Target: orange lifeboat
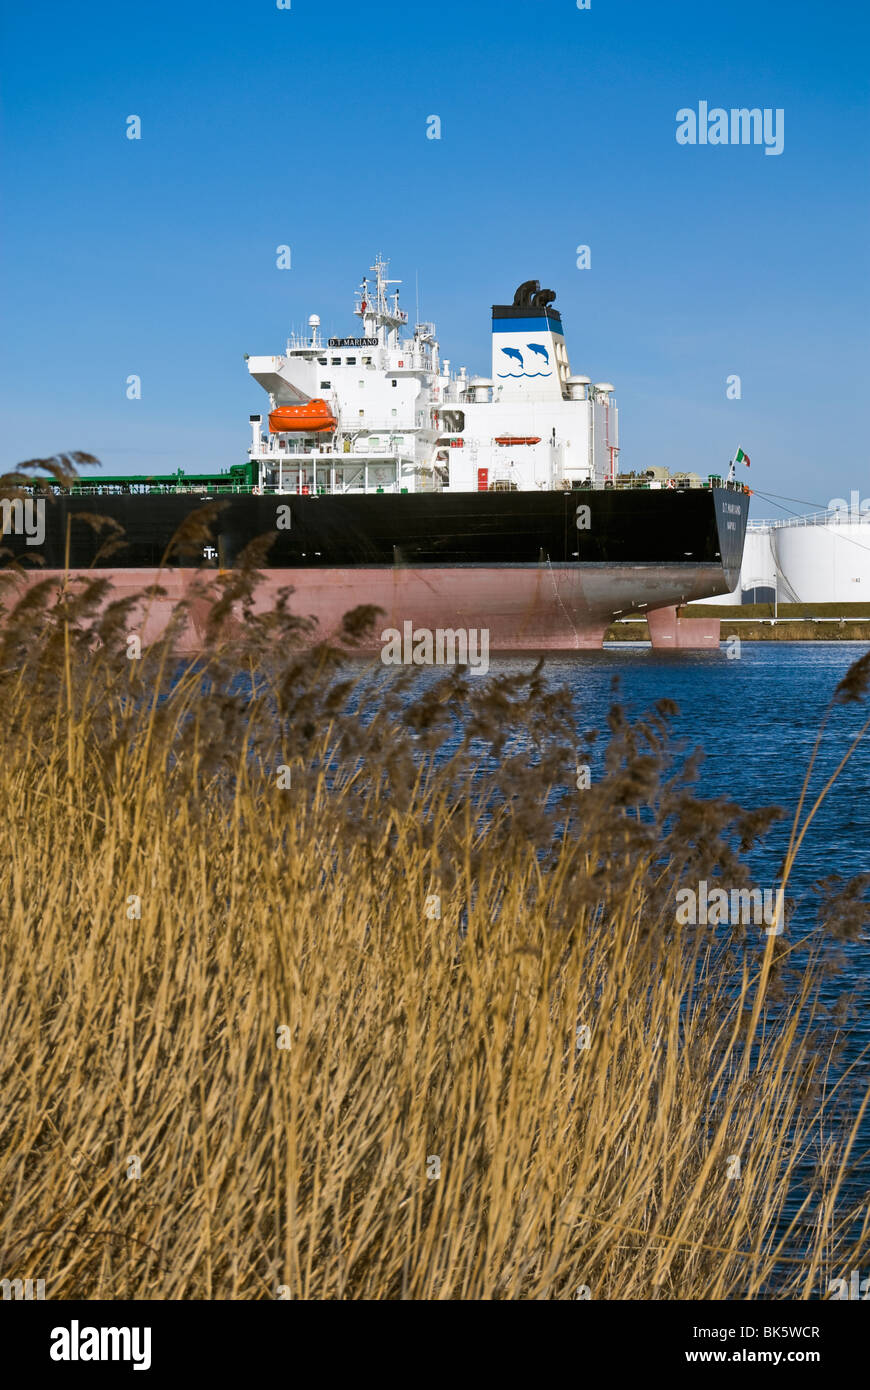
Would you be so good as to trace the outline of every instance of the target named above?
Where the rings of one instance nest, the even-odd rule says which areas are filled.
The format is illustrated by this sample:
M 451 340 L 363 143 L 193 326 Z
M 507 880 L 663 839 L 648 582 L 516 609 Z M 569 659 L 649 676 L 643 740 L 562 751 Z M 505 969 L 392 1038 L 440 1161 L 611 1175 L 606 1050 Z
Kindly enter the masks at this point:
M 541 442 L 539 437 L 500 436 L 495 438 L 495 443 L 502 446 L 536 445 Z
M 279 406 L 269 414 L 269 433 L 301 432 L 308 433 L 323 433 L 332 432 L 336 429 L 337 421 L 326 402 L 321 399 L 314 399 L 297 406 Z

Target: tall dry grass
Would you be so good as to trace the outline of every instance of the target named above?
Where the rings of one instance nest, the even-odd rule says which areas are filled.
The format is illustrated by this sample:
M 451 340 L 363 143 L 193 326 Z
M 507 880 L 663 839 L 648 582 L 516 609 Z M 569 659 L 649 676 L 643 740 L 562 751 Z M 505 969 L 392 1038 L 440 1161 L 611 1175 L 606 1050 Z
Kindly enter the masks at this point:
M 248 615 L 232 640 L 220 635 L 229 604 L 246 605 L 246 575 L 235 575 L 216 616 L 209 659 L 179 667 L 168 639 L 129 660 L 130 606 L 109 603 L 99 580 L 55 597 L 49 584 L 21 598 L 12 580 L 0 641 L 0 844 L 6 889 L 0 909 L 0 1277 L 44 1277 L 48 1298 L 403 1298 L 452 1299 L 813 1297 L 868 1259 L 870 1224 L 853 1188 L 865 1099 L 835 1067 L 836 1031 L 818 1001 L 830 929 L 796 942 L 751 928 L 741 937 L 675 923 L 675 888 L 707 877 L 738 887 L 749 881 L 743 855 L 774 815 L 698 798 L 674 757 L 667 701 L 636 724 L 611 709 L 600 773 L 589 790 L 575 789 L 579 714 L 541 672 L 489 681 L 362 675 L 325 646 L 301 653 L 290 614 Z M 348 621 L 348 646 L 365 616 Z

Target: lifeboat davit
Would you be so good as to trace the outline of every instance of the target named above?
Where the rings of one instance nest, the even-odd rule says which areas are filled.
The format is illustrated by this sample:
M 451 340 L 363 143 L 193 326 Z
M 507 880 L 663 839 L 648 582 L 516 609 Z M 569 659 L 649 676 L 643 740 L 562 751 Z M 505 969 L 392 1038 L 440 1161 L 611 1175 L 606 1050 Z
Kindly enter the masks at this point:
M 314 399 L 297 406 L 279 406 L 269 414 L 269 433 L 301 432 L 308 433 L 321 433 L 334 432 L 338 421 L 325 401 L 321 399 Z
M 499 436 L 495 440 L 496 444 L 504 446 L 535 445 L 541 442 L 540 437 Z

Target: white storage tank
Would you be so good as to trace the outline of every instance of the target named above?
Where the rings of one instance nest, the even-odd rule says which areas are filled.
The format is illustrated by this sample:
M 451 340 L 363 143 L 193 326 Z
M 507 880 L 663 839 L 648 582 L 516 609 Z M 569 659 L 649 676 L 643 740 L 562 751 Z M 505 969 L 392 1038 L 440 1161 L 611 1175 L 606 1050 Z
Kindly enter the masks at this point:
M 712 597 L 698 601 L 711 605 L 739 605 L 743 603 L 772 603 L 776 597 L 775 588 L 776 584 L 775 565 L 771 540 L 771 524 L 764 522 L 749 522 L 746 534 L 740 580 L 737 588 L 730 593 Z M 787 601 L 781 591 L 779 597 L 781 601 Z
M 776 524 L 771 529 L 771 540 L 780 576 L 780 601 L 804 603 L 851 603 L 870 602 L 870 520 L 848 519 L 836 515 L 821 521 Z
M 773 603 L 777 596 L 777 575 L 772 543 L 772 527 L 765 523 L 753 523 L 747 529 L 739 591 L 734 603 Z
M 771 522 L 750 522 L 747 529 L 739 587 L 731 594 L 700 600 L 707 604 L 773 603 L 829 604 L 870 603 L 870 519 L 830 512 L 811 516 Z

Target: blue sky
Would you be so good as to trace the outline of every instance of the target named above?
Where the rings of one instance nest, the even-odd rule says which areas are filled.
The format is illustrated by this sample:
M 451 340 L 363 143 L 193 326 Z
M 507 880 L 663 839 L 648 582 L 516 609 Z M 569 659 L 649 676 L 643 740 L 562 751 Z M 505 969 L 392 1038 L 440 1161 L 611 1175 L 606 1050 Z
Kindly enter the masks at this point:
M 747 481 L 761 491 L 820 505 L 855 488 L 868 495 L 870 128 L 865 74 L 870 25 L 864 6 L 595 0 L 582 12 L 573 0 L 440 0 L 437 6 L 294 0 L 289 11 L 268 0 L 151 0 L 147 6 L 49 3 L 8 8 L 2 33 L 0 274 L 5 325 L 0 360 L 1 466 L 75 447 L 98 454 L 109 473 L 226 467 L 245 458 L 249 415 L 267 402 L 244 368 L 243 353 L 281 352 L 289 329 L 317 311 L 327 331 L 353 332 L 352 292 L 378 250 L 388 255 L 411 313 L 419 273 L 423 316 L 436 320 L 444 356 L 475 371 L 489 367 L 489 308 L 531 277 L 557 290 L 573 369 L 616 384 L 624 470 L 659 463 L 706 473 L 723 467 L 739 443 L 753 458 Z M 768 157 L 760 146 L 682 147 L 675 140 L 677 110 L 712 105 L 784 109 L 784 151 Z M 292 270 L 276 269 L 276 246 L 292 246 Z M 741 377 L 742 400 L 726 400 L 726 377 Z M 426 139 L 426 118 L 441 116 L 442 140 Z M 126 378 L 142 379 L 142 400 L 126 400 Z M 125 138 L 130 114 L 142 118 L 142 140 Z M 579 244 L 591 246 L 591 269 L 575 267 Z M 757 497 L 754 515 L 778 514 Z

